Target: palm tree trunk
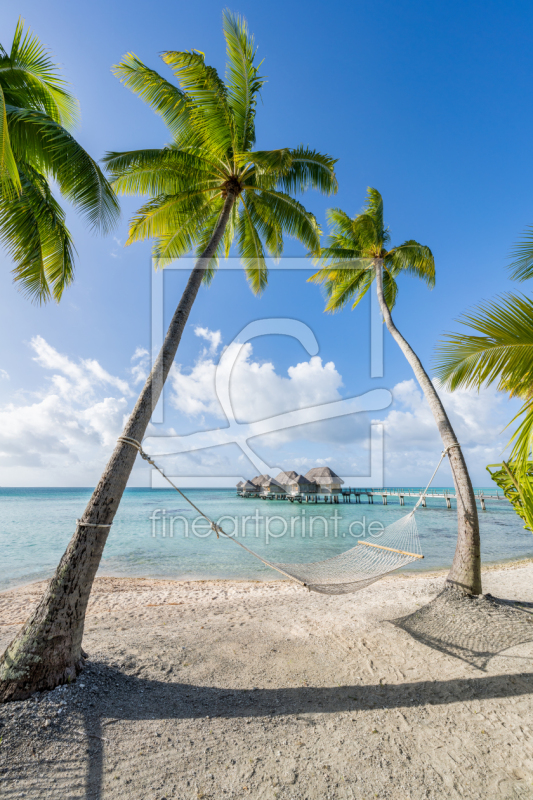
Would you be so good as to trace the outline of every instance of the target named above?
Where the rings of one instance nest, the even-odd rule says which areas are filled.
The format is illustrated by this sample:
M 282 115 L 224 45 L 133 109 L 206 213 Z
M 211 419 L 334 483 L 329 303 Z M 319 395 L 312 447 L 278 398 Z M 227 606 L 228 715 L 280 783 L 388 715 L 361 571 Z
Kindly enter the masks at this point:
M 82 642 L 86 609 L 93 582 L 109 532 L 137 455 L 137 450 L 125 443 L 119 441 L 93 494 L 70 542 L 38 606 L 0 659 L 0 701 L 22 699 L 39 690 L 48 689 L 72 680 L 83 667 L 84 657 Z M 122 434 L 141 442 L 174 359 L 185 325 L 201 284 L 208 260 L 213 256 L 225 230 L 236 196 L 230 192 L 226 198 L 219 220 L 208 245 L 192 271 L 169 327 L 161 350 Z
M 383 259 L 375 259 L 375 268 L 378 299 L 383 317 L 388 330 L 402 351 L 413 370 L 432 412 L 445 448 L 449 448 L 448 453 L 457 496 L 458 538 L 453 563 L 447 578 L 447 584 L 468 595 L 478 595 L 482 592 L 481 577 L 480 540 L 478 514 L 473 489 L 462 451 L 458 444 L 456 436 L 437 392 L 418 357 L 411 347 L 395 326 L 384 296 L 383 285 Z

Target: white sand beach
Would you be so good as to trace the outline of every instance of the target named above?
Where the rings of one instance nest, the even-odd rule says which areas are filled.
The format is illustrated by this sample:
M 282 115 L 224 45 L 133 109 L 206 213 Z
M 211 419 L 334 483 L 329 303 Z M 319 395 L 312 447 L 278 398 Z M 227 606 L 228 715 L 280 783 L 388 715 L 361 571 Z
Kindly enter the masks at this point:
M 533 563 L 522 562 L 484 570 L 484 591 L 508 603 L 483 598 L 455 605 L 439 597 L 445 573 L 412 577 L 392 576 L 358 593 L 334 598 L 310 593 L 289 582 L 179 582 L 99 577 L 94 585 L 83 644 L 89 655 L 87 669 L 73 684 L 1 708 L 0 786 L 3 798 L 132 798 L 146 800 L 213 798 L 358 798 L 411 798 L 533 798 Z M 39 597 L 44 584 L 35 584 L 0 594 L 0 648 L 4 648 Z M 392 621 L 415 614 L 402 623 Z

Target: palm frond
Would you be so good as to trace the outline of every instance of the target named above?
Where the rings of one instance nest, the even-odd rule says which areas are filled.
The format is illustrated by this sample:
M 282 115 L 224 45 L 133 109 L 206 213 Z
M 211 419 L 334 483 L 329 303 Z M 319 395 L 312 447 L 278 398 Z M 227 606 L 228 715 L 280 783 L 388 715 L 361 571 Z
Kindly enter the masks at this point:
M 383 209 L 383 202 L 381 194 L 374 188 L 368 186 L 367 193 L 367 199 L 364 208 L 366 213 L 372 217 L 375 221 L 377 231 L 379 240 L 383 245 L 390 241 L 390 236 L 384 224 Z
M 21 190 L 21 185 L 16 161 L 12 150 L 8 125 L 6 106 L 4 94 L 0 85 L 0 187 L 3 195 L 7 197 L 13 194 L 18 194 Z
M 334 169 L 337 160 L 328 155 L 322 154 L 305 146 L 301 145 L 299 147 L 291 150 L 291 163 L 287 170 L 280 175 L 278 183 L 279 188 L 286 192 L 304 192 L 310 189 L 317 189 L 323 194 L 328 195 L 335 194 L 338 189 L 338 185 Z
M 511 460 L 498 464 L 487 465 L 487 470 L 491 476 L 492 480 L 503 490 L 505 497 L 509 500 L 518 516 L 525 522 L 524 528 L 533 532 L 533 464 L 530 460 L 524 469 L 517 467 L 517 462 Z
M 93 227 L 106 232 L 110 230 L 118 218 L 119 206 L 114 193 L 98 165 L 65 128 L 45 114 L 39 111 L 8 106 L 7 110 L 12 149 L 17 158 L 23 158 L 35 168 L 56 180 L 63 195 L 77 207 Z
M 195 155 L 170 147 L 159 149 L 141 150 L 118 153 L 108 153 L 103 160 L 112 179 L 112 186 L 115 192 L 126 195 L 149 195 L 174 194 L 184 190 L 194 184 L 199 188 L 220 186 L 223 177 L 216 168 Z
M 180 89 L 165 79 L 156 71 L 147 67 L 134 53 L 126 53 L 119 64 L 113 67 L 113 74 L 128 88 L 148 104 L 155 112 L 161 116 L 175 139 L 179 139 L 186 130 L 189 123 L 189 112 L 185 93 Z
M 512 280 L 524 281 L 533 277 L 533 226 L 528 226 L 521 239 L 516 245 L 511 254 L 513 259 L 509 266 Z
M 0 198 L 0 237 L 15 262 L 14 278 L 25 295 L 35 302 L 46 302 L 52 296 L 59 301 L 65 288 L 73 281 L 73 245 L 66 225 L 64 212 L 52 196 L 46 179 L 29 165 L 20 164 L 22 191 L 16 198 Z
M 499 302 L 487 302 L 460 318 L 458 322 L 476 331 L 479 335 L 449 333 L 437 349 L 437 363 L 436 374 L 446 387 L 452 390 L 459 388 L 480 387 L 484 384 L 496 383 L 499 390 L 504 390 L 519 395 L 523 393 L 525 384 L 531 386 L 533 379 L 533 300 L 523 296 L 508 294 L 500 298 Z
M 19 17 L 9 55 L 4 52 L 4 57 L 0 61 L 0 85 L 4 86 L 7 102 L 15 105 L 34 108 L 41 111 L 65 127 L 72 128 L 79 121 L 79 107 L 76 99 L 68 89 L 68 83 L 60 77 L 59 71 L 51 59 L 47 50 L 30 30 L 24 31 L 24 20 Z
M 198 51 L 185 52 L 179 51 L 167 51 L 162 54 L 163 60 L 171 67 L 187 97 L 187 105 L 190 124 L 199 138 L 199 143 L 209 142 L 210 148 L 220 156 L 227 156 L 228 152 L 235 151 L 233 116 L 228 103 L 227 88 L 214 67 L 206 65 L 204 54 Z
M 266 265 L 265 256 L 260 235 L 257 229 L 245 199 L 242 198 L 240 215 L 237 227 L 240 258 L 244 266 L 249 284 L 254 294 L 260 294 L 266 287 L 268 279 L 268 270 Z
M 510 425 L 520 420 L 518 426 L 513 434 L 509 443 L 513 445 L 509 460 L 513 462 L 519 481 L 523 483 L 530 469 L 533 456 L 533 398 L 530 398 L 522 407 L 518 413 L 509 424 Z
M 353 301 L 352 308 L 355 308 L 366 294 L 372 282 L 372 270 L 356 268 L 352 269 L 334 270 L 329 277 L 323 283 L 325 293 L 328 301 L 325 310 L 328 312 L 336 312 L 341 310 L 349 303 Z
M 272 214 L 272 209 L 270 203 L 260 193 L 246 192 L 245 195 L 247 212 L 253 225 L 259 233 L 266 246 L 266 250 L 273 259 L 277 260 L 281 257 L 283 250 L 283 226 L 276 216 Z M 244 198 L 240 197 L 244 203 Z
M 180 228 L 189 215 L 195 216 L 202 208 L 208 216 L 211 212 L 210 207 L 212 200 L 212 191 L 190 189 L 171 195 L 162 195 L 152 198 L 139 209 L 130 221 L 129 237 L 126 243 L 128 245 L 136 241 L 140 241 L 150 238 L 161 238 L 172 234 L 175 227 Z M 180 255 L 186 254 L 180 248 Z
M 429 288 L 434 288 L 435 284 L 435 266 L 433 254 L 429 248 L 420 244 L 413 240 L 408 240 L 401 245 L 393 248 L 386 254 L 384 262 L 388 266 L 394 267 L 397 273 L 402 272 L 412 275 L 421 279 L 427 284 Z
M 295 199 L 288 194 L 278 191 L 261 189 L 253 187 L 247 187 L 245 193 L 252 192 L 257 195 L 270 210 L 272 216 L 285 234 L 298 240 L 311 252 L 318 253 L 320 249 L 320 228 L 314 216 L 309 212 Z
M 235 136 L 235 148 L 236 152 L 248 151 L 255 144 L 255 120 L 257 97 L 266 79 L 258 74 L 258 66 L 254 64 L 256 52 L 253 36 L 249 33 L 244 19 L 226 9 L 223 13 L 223 26 L 226 43 L 227 58 L 226 83 L 228 88 L 227 101 L 233 113 Z

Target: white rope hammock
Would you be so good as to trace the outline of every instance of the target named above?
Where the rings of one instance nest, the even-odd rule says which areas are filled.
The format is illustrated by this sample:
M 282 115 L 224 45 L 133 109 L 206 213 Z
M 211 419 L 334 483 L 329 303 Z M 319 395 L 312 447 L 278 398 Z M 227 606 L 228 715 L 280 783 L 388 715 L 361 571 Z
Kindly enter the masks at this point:
M 136 448 L 143 459 L 153 466 L 172 487 L 203 517 L 207 520 L 217 536 L 222 535 L 242 548 L 266 565 L 313 591 L 325 594 L 342 594 L 354 592 L 367 586 L 393 571 L 424 557 L 421 553 L 419 537 L 414 515 L 426 495 L 444 458 L 453 447 L 460 447 L 458 443 L 452 444 L 444 450 L 429 482 L 412 511 L 404 517 L 389 525 L 379 536 L 379 542 L 359 541 L 356 546 L 341 554 L 322 561 L 307 563 L 280 563 L 268 561 L 228 534 L 193 503 L 173 482 L 142 448 L 139 442 L 129 437 L 120 437 L 119 440 Z M 77 521 L 82 525 L 90 524 Z

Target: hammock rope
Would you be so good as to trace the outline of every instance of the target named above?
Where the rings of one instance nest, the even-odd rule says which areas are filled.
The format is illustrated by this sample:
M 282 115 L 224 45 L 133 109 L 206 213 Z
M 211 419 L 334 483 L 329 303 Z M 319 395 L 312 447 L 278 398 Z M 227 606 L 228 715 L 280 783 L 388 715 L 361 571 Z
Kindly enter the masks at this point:
M 221 535 L 239 546 L 267 566 L 277 571 L 311 591 L 329 595 L 350 593 L 366 587 L 393 571 L 424 557 L 421 552 L 419 536 L 415 520 L 415 512 L 423 501 L 432 483 L 443 460 L 451 448 L 460 447 L 459 443 L 454 443 L 443 450 L 439 461 L 427 485 L 413 509 L 404 517 L 387 526 L 379 535 L 379 543 L 360 540 L 356 546 L 341 554 L 322 561 L 306 563 L 281 563 L 268 561 L 235 538 L 227 533 L 195 504 L 164 472 L 143 449 L 141 444 L 131 437 L 121 436 L 118 440 L 135 448 L 142 458 L 155 468 L 168 483 L 209 523 L 217 538 Z

